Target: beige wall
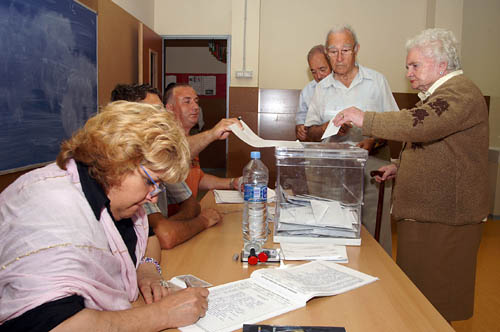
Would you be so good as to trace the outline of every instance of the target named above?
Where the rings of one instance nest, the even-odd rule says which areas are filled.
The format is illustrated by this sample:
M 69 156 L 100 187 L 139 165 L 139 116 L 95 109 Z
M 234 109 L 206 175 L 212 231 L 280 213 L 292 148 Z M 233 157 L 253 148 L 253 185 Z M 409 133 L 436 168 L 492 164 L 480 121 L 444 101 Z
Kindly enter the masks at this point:
M 496 0 L 464 0 L 463 21 L 462 54 L 462 62 L 465 74 L 473 80 L 479 87 L 485 95 L 490 95 L 490 146 L 500 148 L 500 67 L 498 63 L 500 56 L 500 1 Z
M 219 61 L 209 52 L 208 47 L 167 47 L 166 50 L 167 57 L 166 58 L 166 71 L 170 73 L 226 73 L 226 64 Z M 206 68 L 210 68 L 209 72 Z
M 230 55 L 231 69 L 231 86 L 241 86 L 284 89 L 300 89 L 311 79 L 305 58 L 308 49 L 315 44 L 322 43 L 329 28 L 335 23 L 349 22 L 357 31 L 361 47 L 359 55 L 360 63 L 384 73 L 394 92 L 412 92 L 404 76 L 405 41 L 427 27 L 440 27 L 452 29 L 461 43 L 463 66 L 467 76 L 474 80 L 485 94 L 491 96 L 490 115 L 490 147 L 500 147 L 500 86 L 497 82 L 500 75 L 500 66 L 494 65 L 500 57 L 500 0 L 381 0 L 377 1 L 355 0 L 348 1 L 332 0 L 248 0 L 245 69 L 253 71 L 253 79 L 235 79 L 235 71 L 243 69 L 243 42 L 244 0 L 154 0 L 154 30 L 161 35 L 231 35 Z M 140 13 L 143 1 L 113 0 L 118 3 L 135 4 L 135 10 Z
M 232 0 L 212 0 L 208 1 L 204 0 L 154 0 L 155 6 L 154 20 L 155 24 L 154 31 L 161 35 L 231 35 L 231 24 Z
M 232 12 L 231 27 L 232 34 L 231 57 L 231 86 L 238 87 L 242 86 L 247 87 L 260 87 L 259 75 L 260 71 L 259 64 L 259 54 L 261 50 L 259 43 L 260 38 L 259 33 L 261 28 L 260 21 L 260 6 L 267 1 L 256 0 L 247 0 L 247 15 L 246 34 L 244 33 L 245 9 L 245 0 L 232 0 Z M 235 72 L 245 70 L 253 72 L 253 78 L 235 78 Z M 245 66 L 243 66 L 243 56 L 245 56 Z M 243 51 L 244 40 L 245 42 L 245 55 Z
M 124 9 L 130 14 L 139 20 L 152 29 L 154 28 L 154 15 L 155 11 L 154 4 L 155 0 L 139 0 L 141 1 L 133 0 L 111 0 L 115 3 Z
M 300 89 L 312 78 L 308 72 L 306 55 L 311 46 L 320 43 L 324 43 L 327 32 L 335 24 L 349 23 L 357 33 L 360 45 L 358 61 L 362 64 L 382 72 L 387 78 L 393 90 L 399 92 L 406 92 L 409 88 L 404 75 L 404 62 L 406 54 L 404 44 L 407 37 L 415 34 L 425 28 L 426 20 L 426 1 L 400 1 L 390 0 L 368 1 L 360 0 L 342 1 L 320 0 L 307 1 L 295 0 L 261 1 L 261 27 L 259 88 L 270 88 Z M 411 18 L 406 13 L 411 13 Z

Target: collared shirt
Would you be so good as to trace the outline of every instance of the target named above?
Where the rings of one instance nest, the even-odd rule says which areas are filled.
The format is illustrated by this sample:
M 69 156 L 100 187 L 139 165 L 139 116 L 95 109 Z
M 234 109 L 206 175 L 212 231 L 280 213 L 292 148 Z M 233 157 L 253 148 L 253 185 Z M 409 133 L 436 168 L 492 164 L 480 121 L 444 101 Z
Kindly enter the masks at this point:
M 102 189 L 97 185 L 102 195 L 90 201 L 101 203 L 101 209 L 93 207 L 83 191 L 85 184 L 80 175 L 76 162 L 72 159 L 66 163 L 66 169 L 61 169 L 54 163 L 27 173 L 20 177 L 0 194 L 0 216 L 4 238 L 0 245 L 0 259 L 5 268 L 1 272 L 0 289 L 8 283 L 12 292 L 4 292 L 0 298 L 0 330 L 30 330 L 34 327 L 49 330 L 84 307 L 99 310 L 122 310 L 130 308 L 130 302 L 136 299 L 139 291 L 137 283 L 136 270 L 123 238 L 117 229 L 107 208 L 103 208 L 108 200 Z M 133 217 L 137 241 L 135 252 L 138 258 L 146 252 L 148 223 L 144 211 L 140 208 Z M 13 317 L 20 318 L 11 324 L 3 322 Z M 98 219 L 94 211 L 100 211 Z M 85 299 L 84 304 L 79 295 Z
M 174 184 L 165 184 L 166 190 L 158 195 L 158 204 L 150 203 L 144 203 L 143 207 L 147 215 L 154 213 L 162 213 L 163 216 L 168 217 L 168 204 L 179 204 L 188 199 L 192 194 L 190 189 L 185 182 L 181 182 Z
M 452 72 L 451 72 L 434 82 L 429 89 L 425 92 L 420 92 L 418 93 L 418 97 L 423 101 L 430 97 L 435 90 L 447 81 L 453 77 L 463 74 L 463 70 L 457 70 Z
M 99 220 L 103 209 L 107 209 L 117 229 L 124 241 L 132 260 L 135 266 L 137 262 L 135 251 L 137 242 L 137 236 L 134 229 L 134 224 L 131 218 L 124 219 L 116 221 L 113 216 L 110 209 L 110 201 L 101 185 L 93 178 L 90 175 L 88 171 L 88 166 L 80 162 L 76 161 L 77 168 L 83 192 L 97 220 Z M 151 226 L 149 230 L 148 236 L 154 236 L 155 234 Z
M 315 89 L 318 83 L 314 80 L 312 80 L 303 88 L 300 94 L 299 101 L 298 109 L 296 115 L 296 125 L 304 124 L 305 122 L 310 102 L 314 94 Z
M 358 108 L 363 111 L 373 111 L 377 112 L 398 111 L 399 109 L 395 101 L 388 83 L 383 75 L 374 70 L 358 65 L 359 70 L 349 87 L 334 79 L 334 72 L 322 80 L 317 86 L 313 97 L 310 104 L 306 119 L 305 126 L 320 125 L 334 118 L 337 113 L 349 107 L 353 106 Z M 331 141 L 338 142 L 359 143 L 363 138 L 361 128 L 352 127 L 345 136 L 333 136 L 328 139 Z

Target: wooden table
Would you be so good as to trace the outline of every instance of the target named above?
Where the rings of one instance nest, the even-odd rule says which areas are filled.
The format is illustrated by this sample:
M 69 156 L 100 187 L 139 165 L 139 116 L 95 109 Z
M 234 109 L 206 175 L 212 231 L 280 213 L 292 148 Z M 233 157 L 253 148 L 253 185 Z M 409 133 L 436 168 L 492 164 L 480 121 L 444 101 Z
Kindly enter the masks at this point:
M 306 307 L 261 322 L 262 324 L 336 326 L 345 327 L 348 332 L 386 331 L 454 331 L 446 321 L 386 253 L 367 231 L 363 227 L 361 247 L 347 247 L 349 262 L 347 266 L 381 279 L 373 283 L 337 296 L 314 298 L 307 303 Z M 223 223 L 206 230 L 188 241 L 172 249 L 162 251 L 162 267 L 166 280 L 181 274 L 192 274 L 215 285 L 218 285 L 249 277 L 252 271 L 269 265 L 248 266 L 232 259 L 235 253 L 240 253 L 242 246 L 241 216 L 243 206 L 239 204 L 215 204 L 213 193 L 209 192 L 201 202 L 202 207 L 213 207 L 225 214 Z M 280 247 L 270 239 L 266 247 Z

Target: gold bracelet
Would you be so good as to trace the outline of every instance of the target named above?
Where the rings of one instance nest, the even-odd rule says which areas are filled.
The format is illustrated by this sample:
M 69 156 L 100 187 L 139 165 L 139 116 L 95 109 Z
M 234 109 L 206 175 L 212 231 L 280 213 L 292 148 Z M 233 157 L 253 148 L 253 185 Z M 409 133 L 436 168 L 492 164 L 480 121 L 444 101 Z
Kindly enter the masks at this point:
M 234 178 L 230 178 L 229 185 L 229 189 L 233 189 L 233 184 Z

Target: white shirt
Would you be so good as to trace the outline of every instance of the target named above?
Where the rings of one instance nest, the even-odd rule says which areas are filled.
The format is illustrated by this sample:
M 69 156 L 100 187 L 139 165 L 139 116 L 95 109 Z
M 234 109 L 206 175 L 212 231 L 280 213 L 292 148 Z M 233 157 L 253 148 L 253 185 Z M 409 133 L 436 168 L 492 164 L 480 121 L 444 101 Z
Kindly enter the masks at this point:
M 306 119 L 305 126 L 320 125 L 334 118 L 337 113 L 349 107 L 354 106 L 363 111 L 373 111 L 377 112 L 398 111 L 399 109 L 395 101 L 388 83 L 383 75 L 374 70 L 358 65 L 359 71 L 348 88 L 342 83 L 334 78 L 334 72 L 318 83 L 313 97 L 310 103 Z M 358 143 L 363 139 L 362 132 L 360 128 L 352 127 L 345 136 L 331 136 L 329 141 L 338 142 Z
M 312 80 L 303 88 L 300 94 L 299 101 L 298 109 L 296 115 L 296 125 L 304 124 L 305 122 L 310 102 L 314 94 L 316 87 L 318 83 L 314 80 Z

